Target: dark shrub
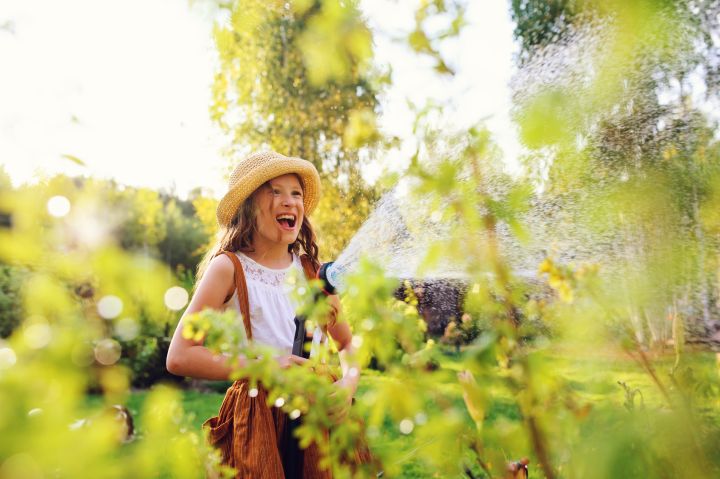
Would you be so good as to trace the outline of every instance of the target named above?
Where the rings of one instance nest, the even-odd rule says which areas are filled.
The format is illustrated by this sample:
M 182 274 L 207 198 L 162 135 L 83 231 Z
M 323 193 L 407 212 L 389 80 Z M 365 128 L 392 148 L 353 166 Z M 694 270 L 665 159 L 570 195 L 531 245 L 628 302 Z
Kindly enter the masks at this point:
M 19 325 L 22 319 L 22 303 L 20 293 L 20 288 L 23 274 L 21 270 L 6 264 L 0 264 L 0 338 L 8 338 Z

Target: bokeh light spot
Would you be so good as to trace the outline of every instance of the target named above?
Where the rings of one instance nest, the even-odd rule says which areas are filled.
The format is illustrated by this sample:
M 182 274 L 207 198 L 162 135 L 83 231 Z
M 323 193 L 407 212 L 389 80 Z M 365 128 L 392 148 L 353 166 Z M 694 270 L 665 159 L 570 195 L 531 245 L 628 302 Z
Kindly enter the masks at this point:
M 415 415 L 415 423 L 419 425 L 423 425 L 427 423 L 427 416 L 424 412 L 420 412 Z
M 165 304 L 169 309 L 177 311 L 183 308 L 187 304 L 189 297 L 188 292 L 184 288 L 177 286 L 173 286 L 167 290 L 164 296 L 164 300 Z
M 97 309 L 100 316 L 106 319 L 112 319 L 120 315 L 123 309 L 123 305 L 122 301 L 119 297 L 111 295 L 107 295 L 100 299 L 97 304 Z
M 71 206 L 69 201 L 66 197 L 57 195 L 50 198 L 47 203 L 47 209 L 49 213 L 53 216 L 58 218 L 66 216 L 70 211 Z
M 400 422 L 399 427 L 401 433 L 406 434 L 406 435 L 411 433 L 412 432 L 414 428 L 414 424 L 412 420 L 408 418 L 405 418 Z
M 114 326 L 115 334 L 121 339 L 125 341 L 129 341 L 135 339 L 138 335 L 140 331 L 139 325 L 137 321 L 133 319 L 128 317 L 124 317 L 116 321 Z
M 294 419 L 292 420 L 299 418 L 301 414 L 301 411 L 298 409 L 293 409 L 295 410 L 291 411 L 289 415 L 290 419 Z
M 278 408 L 282 407 L 285 403 L 285 399 L 281 397 L 279 397 L 275 402 L 275 407 L 279 407 Z
M 36 323 L 28 326 L 24 331 L 24 338 L 27 345 L 33 349 L 40 349 L 49 344 L 52 336 L 52 331 L 50 327 L 47 323 Z
M 0 477 L 32 479 L 40 479 L 45 477 L 41 468 L 38 463 L 30 454 L 23 452 L 7 457 L 0 467 Z
M 14 351 L 8 346 L 4 346 L 0 345 L 0 369 L 6 369 L 11 367 L 15 364 L 17 359 Z
M 256 397 L 258 394 L 258 389 L 256 388 L 251 388 L 248 392 L 249 397 Z
M 73 349 L 71 354 L 71 358 L 74 364 L 81 367 L 86 367 L 92 364 L 94 359 L 94 355 L 92 349 L 85 344 L 77 344 Z
M 103 365 L 111 365 L 115 363 L 119 360 L 121 353 L 121 347 L 119 343 L 112 339 L 103 339 L 96 344 L 94 351 L 95 358 L 97 362 Z

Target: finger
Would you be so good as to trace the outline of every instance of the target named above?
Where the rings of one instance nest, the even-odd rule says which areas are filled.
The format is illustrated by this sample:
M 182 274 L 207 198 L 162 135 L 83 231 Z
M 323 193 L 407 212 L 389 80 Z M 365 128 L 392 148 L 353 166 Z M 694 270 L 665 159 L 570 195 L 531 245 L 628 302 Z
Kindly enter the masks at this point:
M 340 423 L 346 420 L 349 411 L 345 408 L 342 408 L 342 409 L 334 411 L 331 415 L 331 420 L 335 423 Z
M 289 359 L 292 364 L 302 365 L 307 362 L 308 362 L 308 359 L 298 356 L 294 355 L 290 355 Z

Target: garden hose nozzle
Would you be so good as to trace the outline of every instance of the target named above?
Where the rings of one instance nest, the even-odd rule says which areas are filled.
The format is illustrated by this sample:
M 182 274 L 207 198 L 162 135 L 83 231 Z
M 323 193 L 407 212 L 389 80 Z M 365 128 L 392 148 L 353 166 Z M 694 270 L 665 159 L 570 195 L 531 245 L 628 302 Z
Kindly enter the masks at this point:
M 333 268 L 334 262 L 327 262 L 322 264 L 318 271 L 317 276 L 322 282 L 323 291 L 328 295 L 332 295 L 336 293 L 336 283 L 335 272 Z

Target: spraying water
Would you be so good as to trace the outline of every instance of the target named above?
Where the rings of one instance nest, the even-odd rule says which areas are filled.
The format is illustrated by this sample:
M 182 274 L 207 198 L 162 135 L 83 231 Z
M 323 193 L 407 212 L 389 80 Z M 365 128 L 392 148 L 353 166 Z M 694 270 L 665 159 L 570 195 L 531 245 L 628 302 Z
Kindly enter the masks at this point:
M 378 202 L 375 209 L 326 273 L 330 282 L 341 287 L 343 276 L 352 270 L 362 255 L 369 255 L 384 267 L 388 275 L 397 278 L 408 278 L 430 280 L 460 280 L 467 277 L 466 266 L 462 261 L 444 261 L 431 270 L 423 269 L 423 262 L 433 244 L 449 242 L 456 223 L 442 218 L 440 211 L 433 207 L 432 197 L 413 194 L 414 180 L 404 177 L 395 188 L 385 194 Z M 539 55 L 519 72 L 514 81 L 515 102 L 523 103 L 549 85 L 570 88 L 572 84 L 587 82 L 592 77 L 593 49 L 587 46 L 597 45 L 603 31 L 602 27 L 589 27 L 576 33 L 568 42 L 550 49 L 543 55 Z M 584 237 L 573 246 L 564 240 L 561 244 L 547 232 L 557 230 L 557 220 L 566 218 L 555 205 L 535 199 L 529 213 L 523 219 L 528 229 L 530 241 L 520 242 L 515 238 L 507 224 L 500 222 L 496 231 L 503 254 L 516 274 L 528 278 L 535 277 L 537 266 L 552 245 L 563 254 L 561 259 L 589 259 L 592 255 L 585 253 L 579 245 L 587 244 L 585 236 L 564 228 L 566 239 Z M 431 163 L 441 159 L 454 158 L 460 159 L 467 144 L 467 138 L 459 138 L 454 142 L 435 141 L 425 153 L 423 161 Z M 493 171 L 483 171 L 483 188 L 497 198 L 502 198 L 509 186 L 502 176 Z M 466 168 L 460 167 L 460 175 L 470 175 Z M 453 136 L 444 132 L 443 139 Z M 492 169 L 499 165 L 485 165 Z
M 420 267 L 431 245 L 436 242 L 447 240 L 451 224 L 441 222 L 438 214 L 431 210 L 430 198 L 412 198 L 409 191 L 411 181 L 405 177 L 398 185 L 381 197 L 374 210 L 327 272 L 328 280 L 337 287 L 342 288 L 342 277 L 353 269 L 363 255 L 369 255 L 384 267 L 388 275 L 397 278 L 418 278 L 422 277 L 454 278 L 463 277 L 462 265 L 446 264 L 443 268 L 419 274 Z
M 609 179 L 620 184 L 632 178 L 632 167 L 640 171 L 641 163 L 652 145 L 658 132 L 666 130 L 668 135 L 681 134 L 666 122 L 667 112 L 652 90 L 648 91 L 641 79 L 649 74 L 641 70 L 635 77 L 607 71 L 616 68 L 620 73 L 627 65 L 613 64 L 604 48 L 611 33 L 607 26 L 589 22 L 569 33 L 562 41 L 549 46 L 535 55 L 517 73 L 513 81 L 515 116 L 522 123 L 523 108 L 548 90 L 559 92 L 576 91 L 581 98 L 572 99 L 572 105 L 580 114 L 564 127 L 575 137 L 575 150 L 580 157 L 590 150 L 607 153 L 609 162 L 620 155 L 626 166 L 610 172 L 617 176 Z M 643 231 L 615 227 L 601 227 L 588 216 L 601 213 L 602 206 L 590 204 L 594 192 L 568 197 L 544 194 L 548 173 L 557 152 L 552 145 L 535 149 L 534 177 L 538 180 L 528 212 L 520 218 L 527 233 L 525 241 L 518 241 L 508 224 L 499 221 L 495 231 L 503 257 L 518 277 L 535 278 L 538 265 L 548 253 L 561 263 L 597 263 L 619 279 L 618 284 L 633 284 L 626 274 L 644 261 Z M 409 194 L 414 184 L 407 177 L 379 200 L 375 209 L 333 264 L 327 270 L 328 279 L 342 290 L 342 278 L 355 267 L 361 256 L 367 255 L 384 266 L 388 275 L 400 279 L 453 281 L 467 278 L 464 261 L 444 261 L 428 271 L 422 264 L 433 244 L 449 244 L 456 224 L 443 218 L 440 212 L 434 208 L 432 198 Z M 645 325 L 638 324 L 638 331 L 648 328 L 655 341 L 667 338 L 668 326 L 660 304 L 660 314 L 649 315 Z M 606 78 L 620 79 L 621 88 L 598 92 L 593 89 L 600 73 Z M 435 158 L 461 158 L 462 142 L 454 148 L 425 155 L 424 161 L 431 162 Z M 501 197 L 508 188 L 492 175 L 487 175 L 488 186 Z M 702 289 L 685 295 L 691 299 L 699 295 L 707 311 L 708 295 Z M 623 211 L 612 211 L 617 217 L 614 221 L 622 221 Z M 648 117 L 661 119 L 655 124 L 648 124 Z M 598 64 L 605 69 L 598 72 Z M 599 181 L 597 188 L 605 186 Z

